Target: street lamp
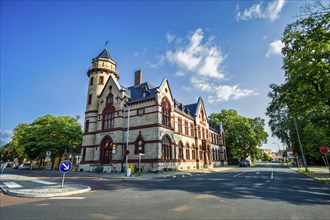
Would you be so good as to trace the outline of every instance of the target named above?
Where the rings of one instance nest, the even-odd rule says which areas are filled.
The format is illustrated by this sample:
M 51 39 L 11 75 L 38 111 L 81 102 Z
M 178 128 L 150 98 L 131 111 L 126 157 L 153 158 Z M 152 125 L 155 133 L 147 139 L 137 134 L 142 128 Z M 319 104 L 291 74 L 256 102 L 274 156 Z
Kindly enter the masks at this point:
M 127 99 L 123 98 L 121 98 L 118 96 L 117 95 L 116 100 L 118 100 L 123 101 L 124 106 L 126 106 L 127 110 L 127 128 L 125 133 L 124 131 L 124 136 L 126 133 L 126 146 L 125 150 L 129 150 L 129 123 L 130 111 L 130 107 L 127 103 Z M 130 173 L 128 169 L 128 155 L 129 154 L 125 155 L 126 174 L 126 176 L 130 176 Z

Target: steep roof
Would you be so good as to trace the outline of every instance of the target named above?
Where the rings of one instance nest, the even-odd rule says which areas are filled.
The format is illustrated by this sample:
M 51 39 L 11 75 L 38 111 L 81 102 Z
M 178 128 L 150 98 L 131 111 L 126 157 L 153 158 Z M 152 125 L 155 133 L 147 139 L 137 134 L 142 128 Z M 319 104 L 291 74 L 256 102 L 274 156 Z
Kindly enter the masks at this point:
M 141 84 L 140 85 L 128 87 L 128 88 L 130 95 L 130 102 L 133 102 L 151 98 L 154 97 L 155 97 L 156 92 L 158 91 L 158 87 L 156 87 L 150 83 L 149 82 L 145 82 Z
M 112 58 L 108 50 L 107 49 L 106 47 L 95 59 L 102 58 L 107 59 L 111 59 L 112 61 Z

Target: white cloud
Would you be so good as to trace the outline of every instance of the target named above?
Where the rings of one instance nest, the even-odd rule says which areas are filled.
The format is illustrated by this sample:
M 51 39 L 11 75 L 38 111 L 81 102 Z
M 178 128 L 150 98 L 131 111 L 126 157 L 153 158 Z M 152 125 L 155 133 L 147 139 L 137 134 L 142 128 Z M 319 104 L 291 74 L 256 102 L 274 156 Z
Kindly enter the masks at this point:
M 166 38 L 168 42 L 169 43 L 170 43 L 175 39 L 175 35 L 170 33 L 167 33 Z
M 185 74 L 185 73 L 181 71 L 177 71 L 175 74 L 175 76 L 180 77 L 184 76 Z
M 263 2 L 258 3 L 260 4 L 255 4 L 249 8 L 245 9 L 243 12 L 239 11 L 239 6 L 237 6 L 237 15 L 236 13 L 237 20 L 247 20 L 256 18 L 260 18 L 267 19 L 271 21 L 273 21 L 279 18 L 279 15 L 283 8 L 286 0 L 274 0 L 276 1 L 269 2 L 266 8 L 262 7 Z
M 216 39 L 212 36 L 208 37 L 208 39 L 205 43 L 203 42 L 204 36 L 203 30 L 199 28 L 194 31 L 195 32 L 188 37 L 188 42 L 186 42 L 177 37 L 177 42 L 180 42 L 179 46 L 173 50 L 166 51 L 165 60 L 175 65 L 178 69 L 174 76 L 180 77 L 184 75 L 190 77 L 190 85 L 192 86 L 182 88 L 186 91 L 198 90 L 209 95 L 208 102 L 212 104 L 232 100 L 237 100 L 252 95 L 257 95 L 253 90 L 246 89 L 242 89 L 237 85 L 232 86 L 228 85 L 224 85 L 220 82 L 225 79 L 225 74 L 220 71 L 226 56 L 224 55 L 219 46 L 215 45 L 213 41 Z
M 191 72 L 191 73 L 206 77 L 210 77 L 219 79 L 224 78 L 224 74 L 220 70 L 220 66 L 224 59 L 225 59 L 220 48 L 216 46 L 211 46 L 211 40 L 204 44 L 202 43 L 203 37 L 203 33 L 202 29 L 196 29 L 193 35 L 189 37 L 189 41 L 188 45 L 178 48 L 174 51 L 167 51 L 165 56 L 168 61 L 173 64 L 177 65 L 182 70 Z
M 0 129 L 0 136 L 1 142 L 1 146 L 11 141 L 12 135 L 13 137 L 13 132 L 10 130 Z
M 202 80 L 193 78 L 192 77 L 191 82 L 194 88 L 198 89 L 200 91 L 205 92 L 210 94 L 207 101 L 211 104 L 232 100 L 238 100 L 248 96 L 254 95 L 258 95 L 257 93 L 252 90 L 246 89 L 242 89 L 237 85 L 233 85 L 235 86 L 217 84 L 206 80 Z
M 266 55 L 266 57 L 269 57 L 271 55 L 280 55 L 281 53 L 282 48 L 284 47 L 284 43 L 280 40 L 276 40 L 272 42 L 271 42 L 269 46 L 268 51 Z

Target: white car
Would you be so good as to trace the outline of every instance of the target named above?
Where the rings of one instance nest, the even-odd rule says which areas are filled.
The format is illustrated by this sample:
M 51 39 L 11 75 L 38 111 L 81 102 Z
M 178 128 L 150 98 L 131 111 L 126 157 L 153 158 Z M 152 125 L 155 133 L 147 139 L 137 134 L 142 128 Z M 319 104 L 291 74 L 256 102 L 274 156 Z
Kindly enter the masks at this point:
M 27 169 L 31 169 L 31 167 L 32 169 L 31 164 L 26 163 L 24 164 L 20 164 L 18 167 L 19 170 Z

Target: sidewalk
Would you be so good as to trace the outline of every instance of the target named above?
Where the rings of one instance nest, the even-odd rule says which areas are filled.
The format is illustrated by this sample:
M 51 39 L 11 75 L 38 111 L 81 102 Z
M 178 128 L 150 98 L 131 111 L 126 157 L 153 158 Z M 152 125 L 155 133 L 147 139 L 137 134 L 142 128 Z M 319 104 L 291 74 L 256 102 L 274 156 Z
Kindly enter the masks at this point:
M 305 168 L 303 167 L 289 167 L 296 172 L 300 173 L 309 177 L 317 181 L 323 182 L 329 184 L 330 184 L 330 173 L 328 168 L 324 167 L 308 167 L 308 171 L 309 169 L 310 173 L 305 173 Z
M 89 186 L 77 184 L 64 184 L 63 189 L 61 184 L 44 181 L 41 181 L 36 178 L 13 174 L 3 173 L 5 174 L 0 174 L 0 187 L 4 193 L 9 195 L 21 197 L 47 197 L 66 196 L 90 191 L 91 189 Z M 91 176 L 104 178 L 125 179 L 141 179 L 164 178 L 174 178 L 178 176 L 185 176 L 200 175 L 204 173 L 219 172 L 230 170 L 236 168 L 236 166 L 228 166 L 224 167 L 219 167 L 210 169 L 206 169 L 183 171 L 172 172 L 154 173 L 143 173 L 139 175 L 135 173 L 128 177 L 123 173 L 105 173 L 83 172 L 71 172 L 67 173 L 66 177 L 81 176 Z

